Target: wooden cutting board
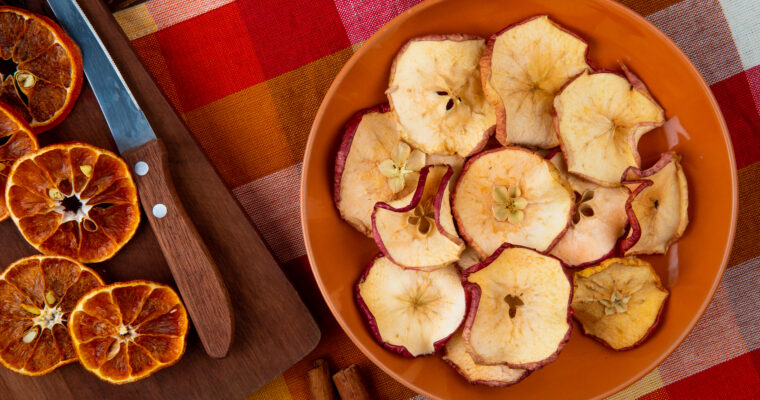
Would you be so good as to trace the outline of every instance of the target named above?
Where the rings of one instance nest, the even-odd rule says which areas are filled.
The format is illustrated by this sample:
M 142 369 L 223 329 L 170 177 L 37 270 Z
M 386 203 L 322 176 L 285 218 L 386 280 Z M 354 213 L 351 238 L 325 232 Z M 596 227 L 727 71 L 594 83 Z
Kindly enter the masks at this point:
M 214 359 L 206 355 L 196 333 L 191 329 L 186 353 L 179 363 L 139 382 L 118 386 L 103 382 L 77 364 L 66 366 L 42 377 L 28 377 L 0 368 L 0 398 L 31 399 L 242 399 L 310 352 L 316 345 L 320 336 L 318 327 L 253 227 L 248 217 L 226 187 L 186 128 L 176 129 L 179 118 L 144 68 L 109 11 L 100 0 L 80 0 L 80 5 L 89 15 L 159 137 L 164 141 L 169 153 L 170 168 L 179 195 L 214 257 L 230 293 L 235 315 L 235 336 L 229 355 L 222 359 Z M 111 261 L 90 265 L 101 274 L 107 282 L 144 279 L 173 284 L 169 269 L 147 220 L 144 216 L 141 225 L 133 239 Z M 92 91 L 86 84 L 73 112 L 61 125 L 39 136 L 41 145 L 69 141 L 81 141 L 116 151 L 114 142 Z M 0 223 L 0 269 L 21 257 L 35 254 L 35 250 L 24 241 L 10 220 Z M 29 0 L 21 3 L 27 8 L 50 16 L 44 0 Z

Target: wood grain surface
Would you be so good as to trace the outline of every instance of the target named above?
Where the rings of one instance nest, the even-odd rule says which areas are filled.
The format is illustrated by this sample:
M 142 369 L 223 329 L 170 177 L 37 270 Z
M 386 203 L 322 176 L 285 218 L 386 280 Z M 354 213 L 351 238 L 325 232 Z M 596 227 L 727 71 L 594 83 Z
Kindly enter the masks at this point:
M 127 163 L 134 171 L 133 175 L 138 189 L 141 204 L 153 231 L 158 241 L 197 333 L 207 354 L 216 358 L 225 357 L 229 351 L 234 334 L 234 314 L 226 286 L 210 253 L 178 196 L 169 170 L 168 155 L 165 147 L 159 138 L 127 151 L 122 155 Z M 138 162 L 142 167 L 137 168 Z M 175 130 L 182 130 L 181 126 Z
M 168 150 L 169 167 L 179 196 L 214 258 L 228 288 L 235 315 L 235 337 L 227 357 L 215 360 L 206 354 L 193 329 L 189 335 L 187 352 L 179 363 L 142 381 L 117 387 L 103 382 L 76 364 L 63 367 L 43 377 L 24 377 L 0 367 L 0 398 L 18 399 L 242 399 L 304 356 L 316 346 L 320 336 L 318 328 L 297 294 L 285 277 L 243 210 L 227 189 L 178 116 L 145 70 L 107 8 L 100 0 L 80 0 L 81 7 L 94 18 L 93 22 L 158 135 Z M 171 273 L 149 224 L 143 222 L 135 236 L 111 261 L 91 265 L 108 282 L 136 279 L 147 279 L 174 285 Z M 40 136 L 41 145 L 78 140 L 116 151 L 115 145 L 91 89 L 86 84 L 72 113 L 61 125 Z M 0 222 L 0 266 L 6 266 L 20 257 L 35 254 L 35 250 L 24 241 L 11 221 Z M 22 4 L 33 11 L 46 13 L 45 0 L 29 0 Z

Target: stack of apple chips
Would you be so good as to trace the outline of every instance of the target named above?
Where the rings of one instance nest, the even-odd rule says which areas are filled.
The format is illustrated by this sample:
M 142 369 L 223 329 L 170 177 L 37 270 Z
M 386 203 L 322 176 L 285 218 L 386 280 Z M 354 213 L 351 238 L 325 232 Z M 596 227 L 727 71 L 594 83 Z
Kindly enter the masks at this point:
M 615 350 L 626 350 L 641 344 L 655 329 L 668 294 L 650 263 L 631 256 L 642 254 L 663 254 L 683 233 L 687 225 L 688 194 L 679 154 L 665 152 L 653 167 L 643 170 L 637 148 L 640 137 L 665 123 L 664 111 L 640 79 L 622 64 L 622 73 L 594 70 L 589 64 L 587 42 L 542 15 L 505 28 L 488 39 L 462 34 L 434 35 L 414 38 L 401 48 L 391 67 L 387 103 L 359 111 L 347 124 L 336 160 L 334 198 L 342 218 L 362 233 L 373 238 L 380 251 L 369 264 L 356 285 L 356 300 L 379 344 L 405 357 L 427 356 L 443 350 L 445 360 L 471 383 L 495 386 L 513 385 L 556 358 L 570 337 L 573 314 L 586 334 Z

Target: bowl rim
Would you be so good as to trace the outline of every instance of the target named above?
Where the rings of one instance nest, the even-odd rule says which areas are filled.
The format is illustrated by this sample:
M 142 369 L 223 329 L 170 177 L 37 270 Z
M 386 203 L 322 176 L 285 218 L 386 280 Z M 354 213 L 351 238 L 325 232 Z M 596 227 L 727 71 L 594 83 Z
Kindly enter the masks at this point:
M 686 64 L 692 75 L 697 77 L 698 83 L 707 94 L 710 105 L 719 118 L 720 131 L 726 144 L 731 172 L 732 197 L 731 202 L 731 219 L 727 244 L 722 258 L 720 267 L 709 290 L 709 294 L 704 299 L 697 312 L 688 323 L 687 327 L 673 343 L 649 365 L 620 384 L 604 393 L 600 393 L 596 398 L 606 398 L 626 388 L 660 365 L 663 361 L 675 351 L 692 331 L 710 304 L 721 281 L 729 260 L 735 237 L 738 208 L 738 174 L 733 146 L 726 122 L 711 89 L 693 63 L 673 41 L 657 27 L 638 13 L 613 0 L 595 0 L 622 13 L 646 26 Z M 321 124 L 329 99 L 333 97 L 338 87 L 348 72 L 366 52 L 368 48 L 376 44 L 382 34 L 411 16 L 425 9 L 450 0 L 426 0 L 401 13 L 385 24 L 361 45 L 341 69 L 334 79 L 320 104 L 309 134 L 304 154 L 300 191 L 300 221 L 309 264 L 321 294 L 331 312 L 344 332 L 364 355 L 383 371 L 394 379 L 415 392 L 430 398 L 439 398 L 409 381 L 403 378 L 376 358 L 373 353 L 358 340 L 335 307 L 323 283 L 314 258 L 310 239 L 307 233 L 308 222 L 305 215 L 305 194 L 309 173 L 308 166 L 318 128 Z

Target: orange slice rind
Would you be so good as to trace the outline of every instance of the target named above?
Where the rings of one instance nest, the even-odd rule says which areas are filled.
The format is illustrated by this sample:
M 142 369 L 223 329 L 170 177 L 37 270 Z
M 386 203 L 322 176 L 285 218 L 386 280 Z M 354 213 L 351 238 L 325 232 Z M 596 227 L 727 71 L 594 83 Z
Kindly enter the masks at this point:
M 11 217 L 27 241 L 44 254 L 68 256 L 84 263 L 101 262 L 112 257 L 130 240 L 139 225 L 140 215 L 136 188 L 128 167 L 118 156 L 106 150 L 82 143 L 71 143 L 49 146 L 20 158 L 12 167 L 5 193 Z
M 39 147 L 37 140 L 29 125 L 7 106 L 0 105 L 0 188 L 4 188 L 14 163 L 18 158 L 36 151 Z M 5 191 L 0 189 L 0 221 L 7 219 L 9 214 L 6 204 Z
M 0 364 L 17 373 L 33 376 L 43 375 L 61 366 L 77 361 L 77 356 L 67 329 L 70 314 L 79 298 L 90 290 L 104 284 L 100 277 L 92 270 L 73 260 L 63 257 L 33 256 L 19 260 L 7 268 L 0 277 Z
M 0 101 L 8 105 L 28 122 L 35 133 L 41 133 L 60 123 L 70 112 L 80 93 L 83 80 L 82 61 L 81 52 L 77 46 L 56 23 L 44 16 L 10 6 L 0 6 L 0 54 L 2 67 L 0 71 Z
M 185 350 L 188 319 L 185 308 L 176 292 L 168 286 L 148 281 L 133 281 L 101 287 L 88 293 L 81 298 L 72 312 L 69 324 L 69 331 L 80 362 L 87 370 L 104 380 L 117 385 L 136 381 L 147 377 L 159 370 L 175 364 L 182 356 Z

